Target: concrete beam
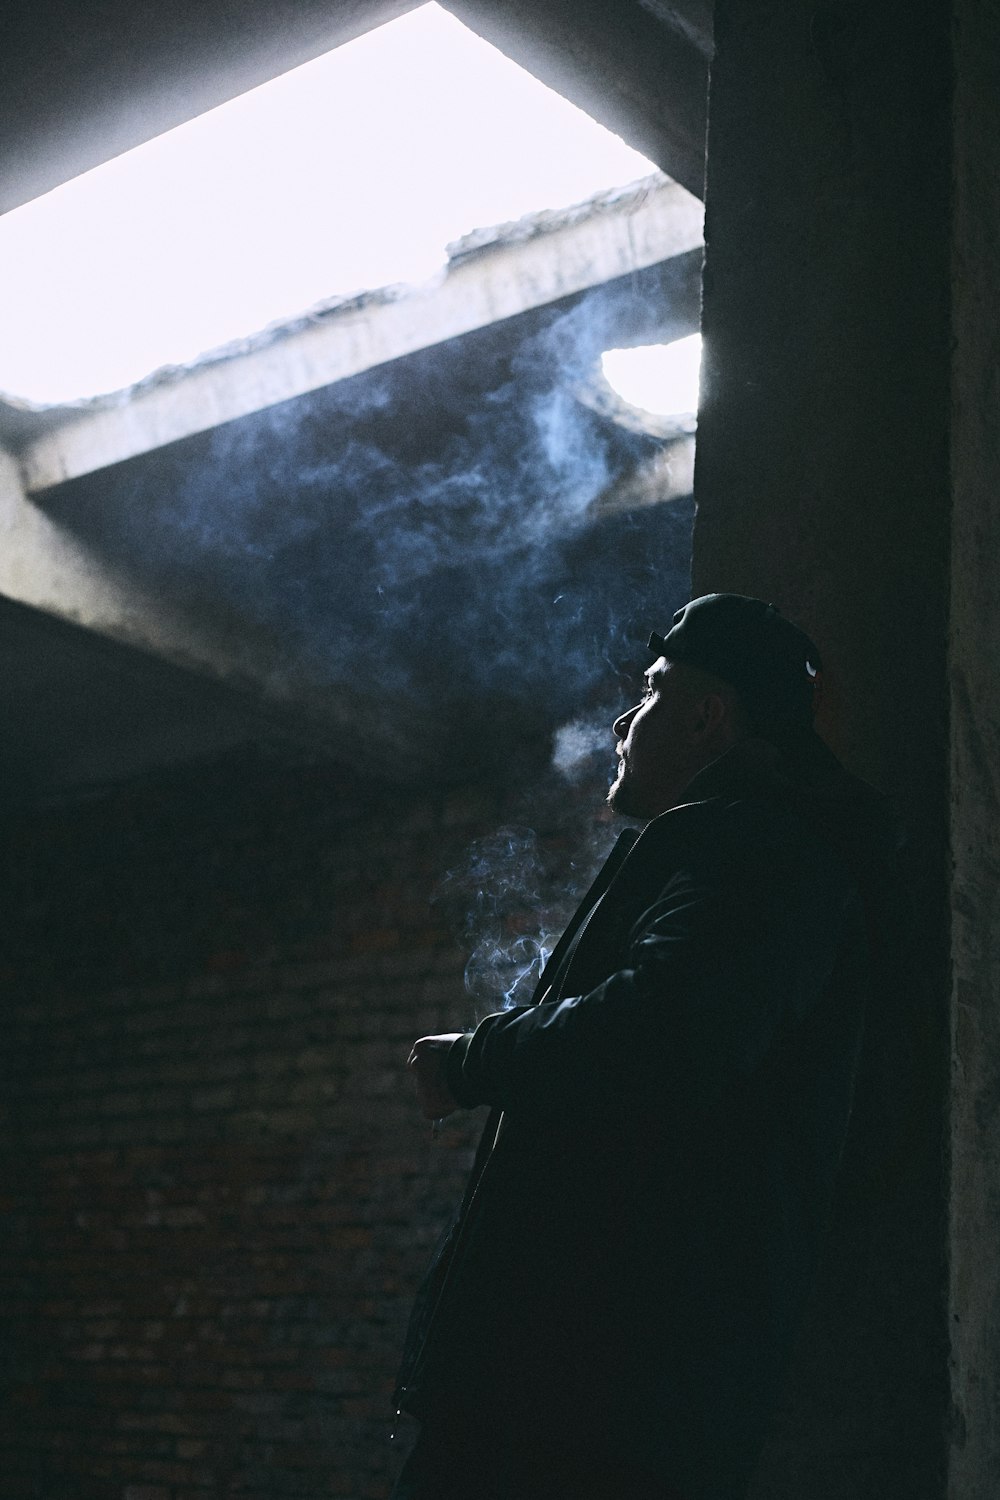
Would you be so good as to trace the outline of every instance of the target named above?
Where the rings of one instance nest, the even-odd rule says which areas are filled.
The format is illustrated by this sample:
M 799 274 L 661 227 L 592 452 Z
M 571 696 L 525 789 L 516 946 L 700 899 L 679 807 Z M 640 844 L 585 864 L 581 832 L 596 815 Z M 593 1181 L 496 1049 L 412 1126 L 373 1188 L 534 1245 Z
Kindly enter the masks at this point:
M 24 493 L 16 460 L 0 447 L 0 598 L 31 608 L 199 679 L 203 685 L 213 683 L 223 688 L 213 729 L 222 739 L 234 723 L 250 725 L 271 743 L 343 754 L 346 747 L 364 743 L 366 762 L 373 773 L 394 780 L 440 775 L 440 721 L 422 701 L 394 702 L 391 715 L 371 688 L 319 683 L 288 642 L 235 613 L 222 611 L 209 600 L 187 611 L 163 590 L 147 586 L 114 566 L 53 520 Z M 148 704 L 151 678 L 143 677 L 136 661 L 117 656 L 113 666 L 128 693 L 132 674 Z M 88 746 L 53 752 L 53 764 L 69 765 L 73 776 L 87 760 Z M 180 675 L 166 686 L 191 707 L 190 691 L 182 693 Z M 181 732 L 172 746 L 166 735 L 163 752 L 169 760 L 185 737 Z M 29 662 L 20 666 L 21 679 L 31 670 Z M 154 757 L 139 743 L 147 764 Z M 121 761 L 128 762 L 129 748 L 123 745 Z M 39 690 L 45 691 L 46 673 L 42 671 Z M 22 687 L 19 702 L 30 698 Z
M 608 194 L 583 207 L 557 214 L 542 214 L 499 231 L 493 238 L 461 242 L 440 280 L 409 292 L 394 289 L 315 313 L 287 330 L 251 342 L 242 349 L 152 381 L 68 415 L 66 421 L 20 450 L 23 490 L 31 494 L 360 373 L 368 369 L 639 270 L 697 247 L 702 239 L 702 205 L 674 182 L 656 177 L 625 193 Z
M 145 588 L 132 577 L 120 573 L 30 501 L 23 489 L 16 459 L 0 449 L 0 595 L 190 669 L 276 701 L 291 702 L 299 697 L 299 688 L 274 643 L 243 620 L 200 622 L 187 617 L 161 593 Z
M 433 748 L 440 734 L 418 708 L 398 714 L 389 728 L 374 696 L 340 686 L 334 691 L 314 680 L 286 643 L 244 618 L 205 608 L 187 612 L 161 591 L 140 584 L 132 575 L 119 571 L 53 520 L 24 494 L 16 461 L 0 448 L 0 596 L 71 624 L 225 689 L 219 724 L 241 712 L 251 717 L 259 732 L 269 732 L 276 742 L 331 749 L 362 737 L 369 748 L 372 767 L 382 774 L 398 777 L 400 765 L 416 776 L 433 766 Z

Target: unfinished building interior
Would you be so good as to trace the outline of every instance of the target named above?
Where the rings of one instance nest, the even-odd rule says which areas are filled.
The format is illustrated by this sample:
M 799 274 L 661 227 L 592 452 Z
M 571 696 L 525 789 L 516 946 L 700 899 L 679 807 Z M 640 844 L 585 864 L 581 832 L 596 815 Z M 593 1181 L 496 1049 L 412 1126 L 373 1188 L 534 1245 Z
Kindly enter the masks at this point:
M 846 1184 L 784 1404 L 755 1482 L 754 1500 L 994 1500 L 1000 1489 L 1000 1091 L 997 944 L 1000 447 L 997 438 L 1000 18 L 981 0 L 937 4 L 623 0 L 621 4 L 449 4 L 461 22 L 619 134 L 663 173 L 625 191 L 461 243 L 430 292 L 344 302 L 107 403 L 43 414 L 0 403 L 0 691 L 5 711 L 0 969 L 5 999 L 2 1495 L 160 1500 L 387 1495 L 407 1437 L 390 1442 L 393 1373 L 414 1284 L 467 1168 L 476 1118 L 431 1141 L 416 1113 L 402 1066 L 414 1035 L 465 1025 L 516 979 L 610 835 L 597 809 L 613 741 L 598 728 L 628 699 L 646 639 L 689 595 L 724 589 L 771 598 L 820 640 L 828 667 L 822 733 L 851 768 L 894 796 L 907 831 L 915 978 L 899 1050 L 906 1135 L 887 1175 Z M 74 5 L 10 6 L 0 61 L 4 212 L 261 82 L 412 10 L 409 0 Z M 666 341 L 701 329 L 705 340 L 694 474 L 691 433 L 635 421 L 593 383 L 594 362 L 609 342 Z

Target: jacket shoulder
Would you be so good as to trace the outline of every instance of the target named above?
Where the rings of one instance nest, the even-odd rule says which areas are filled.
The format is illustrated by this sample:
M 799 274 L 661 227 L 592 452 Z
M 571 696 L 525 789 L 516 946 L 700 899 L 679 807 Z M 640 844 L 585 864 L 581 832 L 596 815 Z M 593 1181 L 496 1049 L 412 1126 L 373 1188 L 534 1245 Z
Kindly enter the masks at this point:
M 646 825 L 624 862 L 653 880 L 657 871 L 667 880 L 680 867 L 692 864 L 725 885 L 762 882 L 765 887 L 805 880 L 807 888 L 818 882 L 830 893 L 847 894 L 855 885 L 854 878 L 836 848 L 797 811 L 778 799 L 751 796 L 718 796 L 677 806 Z

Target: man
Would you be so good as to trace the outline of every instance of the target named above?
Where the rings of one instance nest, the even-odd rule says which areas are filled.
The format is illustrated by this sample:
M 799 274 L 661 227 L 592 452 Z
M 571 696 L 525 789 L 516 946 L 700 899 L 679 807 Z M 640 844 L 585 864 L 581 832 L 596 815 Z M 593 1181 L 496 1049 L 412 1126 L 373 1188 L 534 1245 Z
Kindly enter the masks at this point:
M 608 798 L 613 809 L 647 823 L 623 834 L 544 969 L 533 1004 L 490 1015 L 474 1032 L 420 1038 L 409 1058 L 423 1112 L 429 1119 L 481 1104 L 493 1106 L 467 1192 L 414 1309 L 398 1397 L 423 1426 L 395 1493 L 402 1500 L 738 1500 L 746 1491 L 817 1261 L 847 1129 L 869 977 L 866 905 L 890 859 L 881 798 L 842 769 L 812 730 L 820 661 L 815 645 L 768 603 L 735 595 L 708 595 L 678 611 L 668 635 L 653 637 L 643 700 L 615 722 L 620 767 Z

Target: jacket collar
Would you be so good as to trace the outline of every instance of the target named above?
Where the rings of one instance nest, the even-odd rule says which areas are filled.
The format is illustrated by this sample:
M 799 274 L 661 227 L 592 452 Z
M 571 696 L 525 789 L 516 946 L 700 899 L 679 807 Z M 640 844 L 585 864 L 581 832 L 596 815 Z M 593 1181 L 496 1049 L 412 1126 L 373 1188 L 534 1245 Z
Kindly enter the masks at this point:
M 811 764 L 817 756 L 813 746 L 809 746 L 808 751 L 793 763 L 787 754 L 767 740 L 752 736 L 739 742 L 697 774 L 687 789 L 683 803 L 697 802 L 719 797 L 730 799 L 751 797 L 784 798 L 790 795 L 806 770 L 806 755 Z M 818 767 L 811 766 L 809 777 L 814 780 Z M 833 761 L 832 753 L 826 752 Z
M 783 748 L 756 736 L 744 739 L 704 769 L 690 783 L 683 803 L 653 821 L 652 827 L 687 807 L 711 800 L 763 800 L 785 805 L 842 853 L 852 867 L 894 864 L 901 842 L 901 828 L 891 804 L 880 792 L 847 771 L 818 735 L 810 732 L 792 745 Z

